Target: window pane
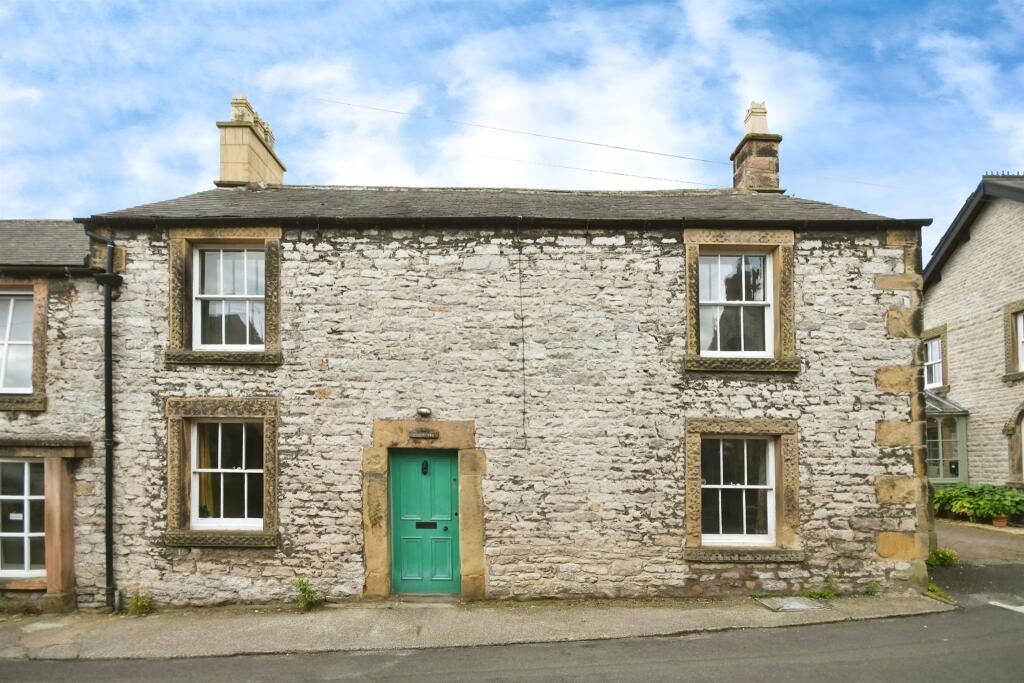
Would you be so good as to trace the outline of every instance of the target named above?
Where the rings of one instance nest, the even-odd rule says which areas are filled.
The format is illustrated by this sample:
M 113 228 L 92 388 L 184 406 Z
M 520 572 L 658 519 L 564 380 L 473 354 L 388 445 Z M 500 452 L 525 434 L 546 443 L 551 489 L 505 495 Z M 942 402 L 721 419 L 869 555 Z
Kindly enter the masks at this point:
M 261 474 L 248 475 L 248 517 L 258 519 L 263 517 L 263 486 L 264 476 Z
M 264 254 L 262 251 L 247 251 L 247 279 L 246 286 L 248 294 L 265 294 Z
M 745 483 L 744 478 L 744 452 L 742 439 L 722 439 L 723 484 L 730 485 L 742 485 Z
M 929 477 L 936 478 L 940 477 L 940 470 L 938 460 L 931 460 L 931 459 L 927 461 L 927 473 Z
M 218 447 L 218 429 L 219 425 L 214 423 L 199 423 L 197 426 L 197 443 L 196 465 L 198 469 L 214 469 L 218 467 L 217 451 Z
M 765 319 L 767 311 L 764 307 L 743 307 L 743 347 L 744 351 L 753 352 L 765 350 Z
M 942 433 L 941 438 L 943 441 L 956 440 L 956 419 L 952 417 L 947 417 L 942 419 L 941 425 Z
M 24 495 L 24 465 L 19 462 L 5 462 L 0 464 L 0 495 Z
M 239 474 L 224 474 L 224 502 L 224 518 L 244 518 L 245 502 L 244 490 L 245 486 L 245 475 Z
M 724 294 L 724 300 L 731 301 L 738 301 L 742 300 L 742 283 L 741 260 L 741 256 L 723 256 L 720 257 L 720 262 L 718 278 L 719 286 Z
M 735 489 L 721 489 L 721 496 L 722 534 L 743 534 L 743 491 Z
M 768 485 L 768 473 L 767 469 L 768 461 L 768 442 L 763 440 L 753 439 L 746 442 L 747 452 L 747 483 L 750 485 Z
M 246 301 L 227 301 L 226 306 L 225 335 L 224 344 L 238 344 L 242 345 L 246 344 Z
M 29 495 L 38 496 L 44 495 L 44 467 L 42 463 L 29 463 Z
M 720 439 L 702 439 L 701 446 L 701 476 L 704 484 L 709 485 L 716 485 L 721 484 L 720 449 Z
M 935 386 L 940 384 L 938 376 L 938 366 L 934 364 L 925 365 L 925 382 L 926 386 Z
M 718 256 L 699 256 L 699 300 L 714 301 L 720 300 L 721 294 L 718 286 L 717 273 Z
M 0 503 L 0 532 L 9 533 L 23 533 L 25 529 L 24 525 L 25 523 L 24 517 L 25 513 L 23 500 L 2 500 Z
M 246 450 L 245 457 L 245 469 L 263 469 L 263 442 L 264 436 L 262 423 L 245 423 Z
M 719 534 L 719 489 L 703 489 L 701 502 L 702 508 L 702 533 L 707 534 Z
M 249 325 L 249 343 L 257 345 L 264 344 L 265 311 L 265 307 L 263 302 L 254 301 L 249 304 L 250 308 Z
M 938 421 L 933 418 L 927 420 L 926 425 L 926 438 L 931 441 L 938 441 Z
M 24 540 L 22 537 L 12 538 L 9 537 L 5 538 L 0 538 L 0 570 L 13 570 L 22 571 L 25 569 L 24 564 Z
M 746 534 L 768 534 L 768 491 L 763 489 L 749 489 L 745 491 L 746 509 Z
M 718 306 L 700 306 L 700 349 L 706 351 L 708 350 L 713 351 L 718 351 L 718 320 L 722 311 L 722 307 Z
M 29 531 L 33 533 L 43 533 L 45 530 L 45 512 L 43 500 L 31 500 L 29 503 Z
M 219 251 L 212 251 L 204 250 L 200 252 L 200 294 L 220 294 L 220 258 Z
M 221 442 L 221 463 L 220 467 L 223 469 L 241 469 L 243 465 L 243 445 L 242 440 L 243 424 L 239 423 L 222 423 L 221 427 L 222 431 Z M 227 499 L 227 495 L 225 491 L 225 500 Z
M 30 564 L 29 569 L 34 570 L 45 570 L 45 539 L 41 537 L 30 538 Z
M 745 300 L 750 301 L 765 301 L 765 296 L 764 286 L 765 284 L 765 256 L 744 256 L 744 290 Z
M 14 304 L 12 324 L 10 334 L 9 341 L 21 341 L 28 342 L 32 341 L 32 315 L 33 303 L 31 297 L 15 297 Z
M 8 317 L 10 316 L 13 296 L 0 296 L 0 342 L 6 341 Z
M 943 475 L 944 477 L 953 478 L 959 478 L 959 464 L 958 460 L 954 459 L 945 462 L 945 472 Z
M 741 351 L 740 319 L 741 311 L 740 307 L 732 306 L 721 308 L 721 314 L 718 324 L 720 338 L 719 351 Z
M 31 345 L 12 345 L 8 347 L 6 373 L 3 387 L 10 388 L 31 388 L 32 350 Z
M 222 267 L 223 289 L 223 294 L 244 294 L 245 283 L 244 262 L 244 251 L 230 251 L 226 250 L 222 252 Z
M 219 301 L 201 301 L 201 344 L 223 344 L 222 320 L 223 312 L 223 302 Z
M 197 475 L 198 481 L 198 516 L 201 518 L 220 518 L 220 479 L 221 475 L 216 473 L 200 473 Z

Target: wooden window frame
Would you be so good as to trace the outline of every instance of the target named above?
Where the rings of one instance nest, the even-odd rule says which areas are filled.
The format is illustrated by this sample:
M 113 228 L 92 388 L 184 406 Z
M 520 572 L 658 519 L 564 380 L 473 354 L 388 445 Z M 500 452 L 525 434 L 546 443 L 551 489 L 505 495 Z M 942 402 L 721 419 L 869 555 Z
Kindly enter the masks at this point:
M 765 419 L 734 420 L 687 418 L 685 428 L 685 532 L 683 558 L 691 562 L 732 563 L 753 563 L 802 562 L 805 558 L 800 537 L 798 429 L 796 420 Z M 702 507 L 701 444 L 704 437 L 719 437 L 766 438 L 775 441 L 774 481 L 775 485 L 775 526 L 774 545 L 765 545 L 704 543 L 702 531 Z
M 748 491 L 755 490 L 766 490 L 768 499 L 767 534 L 709 534 L 702 532 L 701 542 L 703 547 L 714 546 L 725 546 L 774 547 L 776 536 L 776 489 L 778 476 L 776 455 L 777 447 L 777 438 L 764 436 L 731 434 L 725 435 L 702 434 L 702 449 L 704 440 L 713 439 L 721 441 L 728 439 L 739 439 L 744 442 L 758 440 L 767 443 L 766 455 L 768 459 L 767 472 L 767 485 L 748 485 L 706 484 L 702 477 L 701 484 L 701 495 L 707 489 Z M 720 443 L 720 457 L 724 459 L 724 445 Z M 721 499 L 719 499 L 719 516 L 721 524 Z M 724 466 L 720 471 L 724 472 Z
M 279 400 L 274 397 L 235 398 L 231 397 L 187 398 L 171 397 L 166 401 L 168 465 L 167 482 L 167 527 L 164 539 L 168 546 L 246 547 L 271 548 L 278 546 L 278 512 L 277 491 L 279 415 Z M 262 421 L 264 432 L 264 509 L 261 528 L 193 528 L 191 521 L 191 453 L 192 424 L 198 421 L 231 422 Z
M 1012 385 L 1017 382 L 1024 381 L 1024 298 L 1010 303 L 1003 307 L 1004 331 L 1005 363 L 1005 373 L 1002 380 Z
M 938 340 L 940 345 L 941 357 L 938 362 L 941 366 L 941 383 L 937 385 L 922 385 L 925 389 L 934 393 L 944 395 L 950 391 L 950 372 L 948 360 L 948 344 L 947 325 L 943 324 L 926 330 L 921 334 L 920 347 L 920 355 L 922 367 L 923 382 L 926 382 L 927 377 L 924 367 L 926 357 L 926 346 L 928 342 Z
M 704 299 L 698 282 L 698 309 L 708 306 L 717 306 L 739 308 L 741 312 L 740 319 L 740 343 L 744 344 L 743 333 L 743 308 L 761 308 L 766 318 L 764 327 L 765 337 L 765 351 L 727 351 L 699 349 L 700 356 L 706 358 L 774 358 L 775 307 L 773 283 L 773 258 L 771 252 L 740 250 L 725 248 L 720 250 L 710 249 L 700 252 L 698 259 L 708 256 L 735 256 L 739 257 L 754 256 L 763 256 L 765 260 L 765 300 L 761 302 L 743 300 L 736 302 L 721 300 Z M 700 333 L 699 326 L 697 332 L 699 341 Z M 742 274 L 743 268 L 742 261 L 740 267 Z
M 32 538 L 44 538 L 44 557 L 45 559 L 45 471 L 42 475 L 44 487 L 44 494 L 32 494 L 30 490 L 31 480 L 31 461 L 27 459 L 0 458 L 0 465 L 14 463 L 22 466 L 25 476 L 21 495 L 4 494 L 0 490 L 0 501 L 14 500 L 22 502 L 24 512 L 21 520 L 23 524 L 21 533 L 0 531 L 0 539 L 9 538 L 21 538 L 26 561 L 31 561 L 30 542 Z M 46 574 L 44 559 L 44 569 L 5 570 L 0 565 L 0 579 L 21 578 L 45 578 Z M 44 532 L 32 532 L 31 527 L 32 517 L 31 504 L 33 500 L 42 500 L 44 505 Z M 0 559 L 2 559 L 2 549 L 0 549 Z
M 966 483 L 968 479 L 968 453 L 966 445 L 967 418 L 963 415 L 937 414 L 926 418 L 925 424 L 926 472 L 930 481 L 936 484 Z M 953 419 L 956 427 L 956 451 L 954 455 L 958 465 L 958 474 L 957 478 L 940 476 L 932 477 L 927 470 L 931 460 L 938 459 L 940 474 L 944 469 L 943 465 L 950 460 L 943 451 L 942 422 L 948 419 Z M 938 458 L 932 458 L 931 440 L 928 439 L 928 423 L 934 420 L 936 422 L 937 436 Z
M 226 344 L 206 344 L 201 341 L 202 322 L 201 309 L 203 301 L 215 301 L 223 303 L 230 301 L 244 302 L 248 305 L 254 302 L 259 302 L 265 307 L 265 293 L 261 295 L 245 293 L 241 295 L 213 294 L 200 293 L 201 273 L 200 269 L 202 253 L 220 251 L 221 257 L 220 278 L 223 283 L 223 253 L 225 249 L 243 251 L 246 264 L 249 252 L 260 252 L 265 255 L 263 244 L 238 243 L 234 244 L 210 243 L 201 243 L 193 246 L 192 286 L 191 290 L 192 304 L 192 342 L 193 350 L 206 351 L 239 351 L 244 352 L 265 351 L 265 344 Z M 222 319 L 222 334 L 226 334 L 226 314 Z M 247 274 L 243 273 L 243 279 L 247 278 Z M 264 313 L 264 329 L 266 317 Z
M 282 361 L 280 319 L 281 259 L 281 229 L 274 227 L 250 227 L 246 228 L 170 228 L 169 233 L 169 276 L 168 347 L 165 353 L 165 362 L 173 364 L 280 365 Z M 195 259 L 196 249 L 215 246 L 263 248 L 264 254 L 264 343 L 262 347 L 236 346 L 201 347 L 194 343 L 197 336 L 193 321 L 195 317 Z
M 262 530 L 264 523 L 263 517 L 226 518 L 222 517 L 200 518 L 198 509 L 197 478 L 198 428 L 199 424 L 218 424 L 218 457 L 223 458 L 223 424 L 262 424 L 262 420 L 193 418 L 188 421 L 189 456 L 187 465 L 189 469 L 188 485 L 189 489 L 189 523 L 192 530 L 210 530 L 233 531 Z M 217 467 L 204 469 L 203 472 L 213 472 L 221 474 L 239 474 L 243 475 L 258 474 L 265 477 L 265 468 L 234 470 Z M 242 437 L 242 452 L 245 459 L 245 448 L 246 432 L 243 426 Z M 223 479 L 221 479 L 221 504 L 223 509 Z M 246 481 L 244 490 L 248 491 L 248 482 Z
M 0 276 L 0 293 L 31 294 L 33 304 L 31 390 L 27 392 L 6 392 L 0 389 L 0 411 L 23 411 L 38 412 L 45 411 L 47 403 L 46 392 L 46 343 L 47 333 L 49 288 L 47 279 L 42 277 L 22 280 Z
M 686 307 L 686 354 L 684 358 L 684 370 L 694 372 L 774 373 L 797 373 L 800 369 L 800 362 L 796 354 L 794 274 L 795 262 L 795 234 L 793 230 L 782 229 L 764 230 L 719 230 L 692 228 L 683 230 L 685 255 Z M 701 353 L 699 336 L 700 318 L 699 259 L 700 254 L 727 253 L 766 254 L 770 256 L 771 285 L 772 331 L 773 346 L 770 354 L 746 354 L 710 355 Z

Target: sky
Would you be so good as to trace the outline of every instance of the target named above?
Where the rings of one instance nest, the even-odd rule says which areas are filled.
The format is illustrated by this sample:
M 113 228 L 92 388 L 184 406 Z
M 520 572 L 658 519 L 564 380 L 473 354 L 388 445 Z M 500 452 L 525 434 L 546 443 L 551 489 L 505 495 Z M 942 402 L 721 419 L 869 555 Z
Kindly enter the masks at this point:
M 663 189 L 731 186 L 729 156 L 742 136 L 744 111 L 751 101 L 766 101 L 769 129 L 784 136 L 780 152 L 782 185 L 789 194 L 901 218 L 934 218 L 924 234 L 926 256 L 985 172 L 1024 171 L 1024 0 L 918 2 L 686 0 L 679 2 L 432 2 L 380 0 L 369 2 L 204 2 L 0 1 L 0 218 L 67 218 L 134 206 L 211 188 L 218 173 L 218 121 L 230 118 L 230 96 L 245 93 L 276 134 L 275 151 L 288 167 L 284 182 L 318 184 L 539 187 L 570 189 Z M 697 161 L 612 149 L 461 125 L 455 120 L 704 159 Z M 411 113 L 402 115 L 355 107 L 351 103 Z

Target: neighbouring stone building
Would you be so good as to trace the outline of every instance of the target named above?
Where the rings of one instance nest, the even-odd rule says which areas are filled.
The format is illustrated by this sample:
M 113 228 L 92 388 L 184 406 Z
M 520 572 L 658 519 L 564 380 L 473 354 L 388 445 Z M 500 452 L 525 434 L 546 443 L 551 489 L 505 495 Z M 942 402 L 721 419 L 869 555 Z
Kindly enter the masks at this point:
M 913 359 L 920 330 L 920 220 L 899 220 L 789 196 L 779 189 L 778 136 L 768 132 L 762 105 L 747 111 L 747 132 L 734 152 L 734 188 L 712 191 L 584 192 L 496 189 L 286 186 L 269 131 L 242 98 L 222 128 L 222 176 L 217 189 L 80 220 L 89 231 L 117 245 L 112 358 L 114 436 L 113 578 L 120 592 L 145 591 L 165 605 L 282 599 L 300 575 L 335 599 L 433 591 L 475 597 L 705 595 L 800 591 L 834 576 L 841 590 L 860 591 L 872 580 L 898 590 L 922 585 L 928 537 L 920 366 Z M 47 406 L 0 412 L 0 436 L 21 441 L 81 437 L 99 454 L 103 446 L 96 336 L 102 318 L 96 284 L 75 283 L 74 307 L 50 296 Z M 86 458 L 74 471 L 76 597 L 81 607 L 104 604 L 96 460 Z M 73 312 L 89 353 L 66 340 Z M 80 363 L 83 375 L 71 383 L 55 370 Z
M 986 174 L 939 242 L 924 274 L 924 330 L 922 337 L 928 405 L 927 420 L 928 473 L 934 483 L 962 482 L 1022 485 L 1022 456 L 1024 408 L 1024 176 Z

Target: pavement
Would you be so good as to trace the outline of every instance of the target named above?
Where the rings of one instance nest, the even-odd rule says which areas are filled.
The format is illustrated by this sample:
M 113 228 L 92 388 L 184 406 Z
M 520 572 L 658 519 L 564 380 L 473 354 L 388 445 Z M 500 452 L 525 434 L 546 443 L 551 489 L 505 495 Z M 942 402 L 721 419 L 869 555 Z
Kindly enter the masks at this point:
M 997 528 L 990 525 L 977 524 L 939 519 L 935 521 L 938 546 L 957 550 L 963 563 L 988 565 L 1012 563 L 1024 564 L 1024 528 Z
M 830 602 L 829 609 L 797 612 L 772 612 L 751 598 L 720 600 L 691 599 L 494 601 L 461 603 L 387 602 L 330 605 L 305 614 L 286 607 L 264 608 L 240 607 L 167 610 L 143 617 L 81 612 L 66 615 L 9 617 L 0 622 L 0 659 L 133 659 L 199 657 L 344 651 L 366 651 L 578 641 L 689 634 L 728 630 L 821 624 L 943 612 L 956 608 L 925 596 L 841 597 Z

